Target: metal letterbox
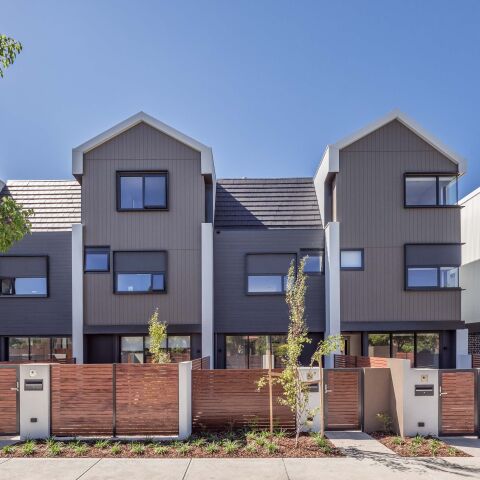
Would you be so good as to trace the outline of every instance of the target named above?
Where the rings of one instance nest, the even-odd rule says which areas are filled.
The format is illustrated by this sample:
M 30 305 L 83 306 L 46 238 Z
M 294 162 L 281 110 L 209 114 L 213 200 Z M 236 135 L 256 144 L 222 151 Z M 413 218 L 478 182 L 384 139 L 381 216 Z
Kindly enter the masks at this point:
M 419 385 L 415 385 L 415 396 L 433 396 L 434 394 L 434 385 L 432 384 L 421 384 Z
M 24 390 L 27 391 L 43 391 L 43 379 L 25 379 L 24 382 Z

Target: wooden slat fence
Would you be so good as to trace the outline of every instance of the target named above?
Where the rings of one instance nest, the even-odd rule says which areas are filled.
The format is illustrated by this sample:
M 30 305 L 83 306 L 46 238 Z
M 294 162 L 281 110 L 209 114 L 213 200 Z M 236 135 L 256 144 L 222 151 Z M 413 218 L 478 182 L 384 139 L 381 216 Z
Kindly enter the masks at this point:
M 113 435 L 113 365 L 109 364 L 101 365 L 51 365 L 51 429 L 53 435 L 62 436 L 101 435 Z
M 179 419 L 178 376 L 178 364 L 161 365 L 155 364 L 137 365 L 131 364 L 119 364 L 115 366 L 116 386 L 115 394 L 116 402 L 116 434 L 121 435 L 174 435 L 178 433 Z
M 472 354 L 472 368 L 480 368 L 480 354 Z
M 267 373 L 267 370 L 259 369 L 251 369 L 249 370 L 196 370 L 192 372 L 192 411 L 193 429 L 197 431 L 206 430 L 219 430 L 246 427 L 256 427 L 263 428 L 269 426 L 269 402 L 268 387 L 258 390 L 256 382 Z M 289 408 L 279 404 L 278 399 L 282 394 L 281 386 L 275 384 L 273 401 L 275 426 L 292 430 L 295 426 L 295 417 Z
M 377 368 L 388 368 L 388 359 L 381 357 L 354 356 L 347 355 L 334 355 L 334 364 L 335 368 L 370 368 L 368 367 Z
M 0 368 L 0 434 L 13 434 L 17 433 L 17 393 L 14 389 L 16 388 L 17 376 L 17 372 L 16 368 Z

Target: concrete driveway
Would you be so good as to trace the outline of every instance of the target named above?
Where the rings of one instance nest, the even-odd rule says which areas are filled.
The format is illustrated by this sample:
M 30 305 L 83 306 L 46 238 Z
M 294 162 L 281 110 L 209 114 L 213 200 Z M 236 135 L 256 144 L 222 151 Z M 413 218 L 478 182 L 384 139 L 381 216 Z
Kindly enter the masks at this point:
M 439 458 L 407 459 L 396 455 L 371 452 L 364 452 L 352 458 L 270 459 L 91 459 L 39 459 L 17 458 L 0 460 L 0 480 L 78 480 L 178 480 L 247 480 L 251 479 L 272 480 L 365 480 L 379 477 L 383 480 L 396 479 L 421 479 L 425 480 L 462 479 L 480 479 L 480 458 L 469 458 L 443 459 Z

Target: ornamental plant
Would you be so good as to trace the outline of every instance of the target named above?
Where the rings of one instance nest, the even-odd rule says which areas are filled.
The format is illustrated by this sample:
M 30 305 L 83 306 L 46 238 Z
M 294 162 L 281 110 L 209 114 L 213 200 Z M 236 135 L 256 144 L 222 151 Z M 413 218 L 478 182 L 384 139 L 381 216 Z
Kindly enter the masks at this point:
M 31 224 L 29 217 L 33 215 L 33 210 L 24 208 L 18 204 L 9 196 L 5 196 L 0 199 L 0 253 L 5 253 L 12 247 L 14 243 L 19 241 L 27 234 L 31 232 Z
M 159 313 L 157 308 L 149 319 L 149 331 L 150 343 L 149 350 L 152 357 L 152 362 L 157 364 L 166 363 L 170 363 L 171 359 L 169 354 L 166 350 L 165 347 L 167 339 L 167 322 L 159 322 Z

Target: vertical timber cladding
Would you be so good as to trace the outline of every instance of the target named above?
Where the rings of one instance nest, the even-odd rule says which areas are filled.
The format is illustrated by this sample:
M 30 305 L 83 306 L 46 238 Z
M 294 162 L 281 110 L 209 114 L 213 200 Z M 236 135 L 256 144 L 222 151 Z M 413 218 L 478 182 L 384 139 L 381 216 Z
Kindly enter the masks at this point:
M 0 367 L 0 435 L 11 434 L 18 434 L 18 429 L 17 405 L 18 395 L 17 387 L 18 375 L 18 368 L 12 366 L 4 367 Z
M 109 364 L 95 365 L 51 365 L 51 427 L 52 435 L 61 436 L 100 435 L 113 435 L 113 365 Z
M 269 401 L 268 386 L 259 390 L 257 386 L 258 380 L 267 374 L 267 370 L 258 369 L 242 370 L 233 370 L 192 370 L 192 417 L 194 430 L 223 430 L 227 428 L 257 427 L 262 428 L 269 427 Z M 289 408 L 279 404 L 278 399 L 282 393 L 280 385 L 274 385 L 273 392 L 273 420 L 276 427 L 291 429 L 295 428 L 295 417 Z M 277 373 L 282 370 L 273 370 Z
M 326 429 L 333 430 L 341 430 L 362 429 L 362 373 L 361 369 L 340 369 L 334 370 L 324 369 L 324 383 L 325 421 Z
M 476 372 L 472 370 L 458 371 L 439 371 L 439 383 L 440 393 L 439 397 L 440 405 L 439 411 L 440 421 L 439 430 L 441 435 L 453 435 L 476 434 L 476 397 L 475 393 L 476 383 Z
M 116 434 L 121 435 L 133 435 L 137 434 L 148 435 L 177 435 L 179 426 L 179 400 L 178 393 L 179 375 L 178 364 L 159 365 L 155 364 L 116 364 Z

